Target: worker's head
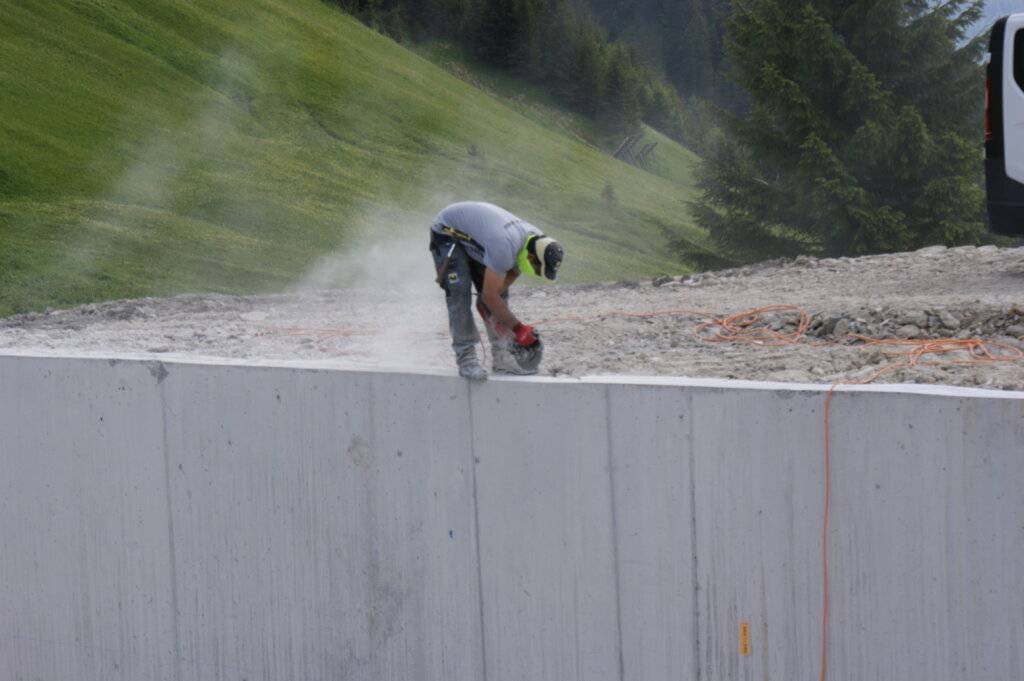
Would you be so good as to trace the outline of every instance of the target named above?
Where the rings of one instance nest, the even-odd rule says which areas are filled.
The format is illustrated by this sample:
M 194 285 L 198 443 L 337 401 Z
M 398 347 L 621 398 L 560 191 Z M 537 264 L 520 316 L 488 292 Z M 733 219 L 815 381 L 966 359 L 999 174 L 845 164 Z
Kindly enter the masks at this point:
M 563 248 L 557 241 L 543 235 L 531 235 L 518 255 L 517 261 L 520 273 L 528 273 L 554 281 L 563 258 Z

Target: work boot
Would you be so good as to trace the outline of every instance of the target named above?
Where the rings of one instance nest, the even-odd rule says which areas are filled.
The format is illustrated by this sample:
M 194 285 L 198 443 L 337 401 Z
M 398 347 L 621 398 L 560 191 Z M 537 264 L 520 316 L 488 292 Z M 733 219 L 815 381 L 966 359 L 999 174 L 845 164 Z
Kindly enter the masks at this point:
M 493 358 L 492 367 L 495 373 L 518 375 L 533 375 L 537 373 L 537 369 L 530 370 L 525 369 L 521 366 L 507 347 L 494 344 L 491 349 Z
M 476 353 L 473 352 L 458 359 L 459 375 L 470 380 L 485 380 L 488 376 L 487 372 L 482 366 L 477 358 Z

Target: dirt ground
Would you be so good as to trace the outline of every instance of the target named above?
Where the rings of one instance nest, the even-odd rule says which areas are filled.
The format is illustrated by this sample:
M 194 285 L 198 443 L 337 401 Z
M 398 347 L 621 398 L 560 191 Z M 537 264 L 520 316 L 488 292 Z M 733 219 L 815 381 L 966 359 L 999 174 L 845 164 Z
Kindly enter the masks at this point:
M 872 346 L 852 339 L 850 334 L 899 339 L 979 338 L 1006 346 L 992 350 L 1002 356 L 1024 348 L 1024 248 L 932 247 L 915 252 L 857 258 L 819 259 L 804 257 L 703 274 L 643 281 L 580 285 L 514 286 L 511 301 L 515 313 L 538 328 L 546 346 L 542 375 L 664 375 L 823 383 L 865 378 L 898 359 L 884 352 L 912 348 Z M 425 254 L 418 254 L 424 266 L 395 283 L 384 280 L 374 285 L 255 296 L 195 295 L 113 302 L 0 319 L 0 349 L 94 352 L 172 353 L 208 357 L 327 360 L 346 367 L 428 368 L 455 371 L 451 360 L 443 295 L 433 282 Z M 779 347 L 758 343 L 708 343 L 694 337 L 695 326 L 706 320 L 776 303 L 800 306 L 810 315 L 809 327 L 798 343 Z M 882 382 L 935 383 L 1024 391 L 1024 359 L 984 365 L 925 364 L 936 357 L 924 356 L 919 366 L 899 368 L 878 378 Z M 796 332 L 796 313 L 767 314 L 762 322 L 779 333 Z M 617 313 L 659 313 L 680 309 L 693 311 L 630 318 Z M 946 359 L 966 359 L 964 352 Z

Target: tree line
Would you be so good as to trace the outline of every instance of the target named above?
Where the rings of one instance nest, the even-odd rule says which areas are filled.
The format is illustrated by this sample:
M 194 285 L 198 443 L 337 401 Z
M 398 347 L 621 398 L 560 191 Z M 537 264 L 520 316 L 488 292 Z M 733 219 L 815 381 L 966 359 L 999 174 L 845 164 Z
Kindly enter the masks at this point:
M 741 108 L 743 101 L 743 94 L 729 79 L 729 65 L 724 52 L 726 22 L 731 10 L 730 0 L 588 0 L 587 4 L 612 40 L 622 40 L 635 45 L 643 57 L 663 73 L 666 78 L 684 98 L 696 97 L 733 109 Z
M 611 130 L 630 131 L 642 120 L 683 142 L 703 158 L 698 171 L 699 199 L 691 203 L 692 214 L 713 241 L 717 261 L 741 262 L 792 254 L 851 255 L 907 249 L 934 243 L 951 245 L 977 242 L 986 235 L 980 137 L 984 80 L 981 61 L 987 36 L 977 36 L 985 2 L 974 0 L 578 0 L 334 0 L 392 35 L 451 37 L 487 63 L 546 85 L 568 108 L 594 118 Z M 594 18 L 578 8 L 588 3 Z
M 633 46 L 621 41 L 611 41 L 594 19 L 571 0 L 334 0 L 335 4 L 396 39 L 444 38 L 453 40 L 483 62 L 544 86 L 564 107 L 593 119 L 608 132 L 628 134 L 644 122 L 681 141 L 684 135 L 684 109 L 676 90 L 648 65 Z

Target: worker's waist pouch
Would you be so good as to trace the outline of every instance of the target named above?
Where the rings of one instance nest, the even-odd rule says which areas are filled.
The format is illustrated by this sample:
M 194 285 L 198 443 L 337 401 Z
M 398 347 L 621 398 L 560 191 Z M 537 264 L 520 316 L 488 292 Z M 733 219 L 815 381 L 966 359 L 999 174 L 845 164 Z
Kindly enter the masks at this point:
M 429 249 L 432 253 L 444 255 L 447 251 L 453 241 L 453 238 L 445 234 L 441 234 L 432 230 L 430 231 L 431 235 Z
M 460 283 L 460 276 L 469 275 L 465 282 L 467 286 L 473 285 L 479 293 L 483 288 L 485 266 L 471 255 L 471 250 L 479 244 L 471 239 L 467 241 L 456 236 L 432 231 L 429 249 L 433 255 L 437 276 L 435 280 L 442 289 L 449 293 L 451 285 Z M 455 270 L 460 268 L 455 261 L 463 262 L 459 273 Z
M 461 243 L 450 236 L 431 231 L 431 239 L 429 248 L 433 256 L 436 270 L 436 277 L 435 281 L 448 295 L 449 291 L 448 285 L 449 274 L 452 269 L 455 250 L 463 248 Z

